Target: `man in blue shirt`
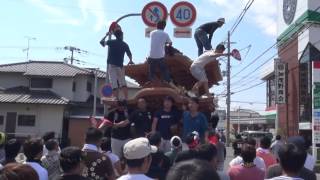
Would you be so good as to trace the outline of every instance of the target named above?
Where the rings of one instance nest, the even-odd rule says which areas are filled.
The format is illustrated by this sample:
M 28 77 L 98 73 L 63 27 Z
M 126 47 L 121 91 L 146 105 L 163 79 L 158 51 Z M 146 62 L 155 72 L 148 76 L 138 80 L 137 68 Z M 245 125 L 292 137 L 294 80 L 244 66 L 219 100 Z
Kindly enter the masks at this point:
M 207 131 L 208 127 L 208 122 L 206 116 L 202 113 L 198 111 L 199 106 L 199 102 L 198 98 L 191 98 L 188 105 L 189 109 L 189 111 L 184 112 L 183 115 L 183 138 L 185 139 L 188 134 L 194 131 L 197 131 L 199 134 L 201 141 L 204 141 L 205 133 Z
M 114 91 L 114 95 L 118 100 L 119 98 L 119 90 L 123 90 L 122 91 L 126 100 L 128 99 L 128 92 L 126 83 L 125 78 L 125 71 L 123 67 L 124 57 L 125 52 L 130 60 L 128 64 L 133 64 L 131 51 L 130 50 L 128 45 L 123 40 L 123 32 L 120 30 L 118 30 L 114 32 L 116 39 L 110 40 L 105 41 L 106 37 L 107 37 L 108 33 L 106 34 L 100 42 L 100 43 L 104 48 L 106 45 L 109 47 L 108 54 L 107 62 L 108 74 L 110 82 Z

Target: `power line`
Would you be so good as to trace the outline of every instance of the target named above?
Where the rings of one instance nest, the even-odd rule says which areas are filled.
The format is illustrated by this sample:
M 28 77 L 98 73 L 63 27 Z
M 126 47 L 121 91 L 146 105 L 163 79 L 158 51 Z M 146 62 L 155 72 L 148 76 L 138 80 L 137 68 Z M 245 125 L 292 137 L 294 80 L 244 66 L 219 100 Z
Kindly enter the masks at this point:
M 244 89 L 238 90 L 240 91 L 233 92 L 231 93 L 232 95 L 240 92 L 246 91 L 253 88 L 258 86 L 266 82 L 263 82 L 265 81 L 259 83 Z
M 244 76 L 244 77 L 248 76 L 259 69 L 260 68 L 262 67 L 270 61 L 279 54 L 283 53 L 289 50 L 291 48 L 287 48 L 290 47 L 294 46 L 294 44 L 292 44 L 287 47 L 279 52 L 276 53 L 269 58 L 260 65 L 255 69 Z M 241 82 L 241 80 L 247 79 L 245 78 L 241 78 L 240 80 L 236 80 L 238 81 L 232 84 L 236 84 L 240 82 Z M 312 25 L 311 23 L 307 28 L 305 28 L 303 32 L 304 32 L 309 29 Z M 309 36 L 307 35 L 306 35 L 302 38 L 300 39 L 303 39 L 307 37 Z M 319 7 L 320 9 L 320 6 Z
M 248 10 L 252 4 L 253 4 L 254 0 L 248 0 L 248 1 L 245 7 L 238 17 L 236 22 L 235 23 L 232 27 L 230 31 L 230 35 L 232 35 L 235 30 L 243 19 L 243 18 Z
M 230 78 L 232 78 L 237 75 L 241 73 L 243 71 L 250 66 L 260 58 L 270 50 L 276 45 L 277 45 L 277 42 L 276 42 L 273 44 L 268 48 L 261 54 L 256 58 L 252 61 L 254 62 L 252 62 L 246 66 L 234 75 Z M 292 32 L 295 28 L 293 28 L 285 34 L 285 36 Z M 295 27 L 299 26 L 301 23 L 297 24 L 295 24 Z M 312 24 L 310 24 L 308 28 L 304 29 L 306 30 L 310 28 Z M 319 6 L 314 10 L 317 11 L 320 7 L 320 6 Z M 302 20 L 304 20 L 308 17 L 306 17 Z

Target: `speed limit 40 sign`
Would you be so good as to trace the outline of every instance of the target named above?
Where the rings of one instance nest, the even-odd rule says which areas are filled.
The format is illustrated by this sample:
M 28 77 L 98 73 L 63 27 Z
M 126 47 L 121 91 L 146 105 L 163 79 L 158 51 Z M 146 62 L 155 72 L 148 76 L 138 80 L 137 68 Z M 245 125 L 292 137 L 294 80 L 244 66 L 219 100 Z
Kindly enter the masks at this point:
M 195 22 L 196 18 L 196 10 L 194 6 L 190 3 L 185 1 L 182 1 L 177 3 L 171 8 L 170 13 L 170 18 L 173 24 L 179 27 L 188 27 L 192 25 Z

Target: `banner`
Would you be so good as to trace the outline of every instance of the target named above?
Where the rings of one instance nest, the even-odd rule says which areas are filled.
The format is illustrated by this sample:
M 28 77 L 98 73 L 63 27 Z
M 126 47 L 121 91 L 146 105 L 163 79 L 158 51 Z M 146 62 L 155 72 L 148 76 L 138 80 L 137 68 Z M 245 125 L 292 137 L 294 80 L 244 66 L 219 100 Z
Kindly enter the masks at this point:
M 274 63 L 275 67 L 275 78 L 276 100 L 276 104 L 282 104 L 286 103 L 287 97 L 286 98 L 287 90 L 286 88 L 287 84 L 287 78 L 286 80 L 287 72 L 287 67 L 286 63 L 282 62 L 278 59 L 275 59 Z

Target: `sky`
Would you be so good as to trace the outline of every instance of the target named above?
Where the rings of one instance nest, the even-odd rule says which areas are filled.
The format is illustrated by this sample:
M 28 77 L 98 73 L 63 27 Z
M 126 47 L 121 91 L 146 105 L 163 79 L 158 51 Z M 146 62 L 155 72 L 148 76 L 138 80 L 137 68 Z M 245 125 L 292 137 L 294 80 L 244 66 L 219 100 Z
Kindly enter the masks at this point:
M 70 52 L 63 49 L 64 46 L 74 46 L 85 51 L 74 56 L 82 62 L 76 62 L 75 65 L 86 67 L 97 67 L 105 70 L 107 50 L 100 46 L 99 42 L 106 32 L 110 23 L 123 15 L 130 13 L 140 13 L 145 5 L 151 1 L 141 0 L 121 0 L 115 1 L 107 0 L 3 0 L 0 9 L 1 28 L 0 39 L 0 64 L 26 61 L 27 52 L 22 50 L 27 49 L 28 37 L 35 38 L 30 40 L 29 59 L 34 60 L 61 61 L 65 58 L 70 56 Z M 272 49 L 250 66 L 239 73 L 237 73 L 249 64 L 266 49 L 276 42 L 276 15 L 277 11 L 276 0 L 256 0 L 249 9 L 243 20 L 231 36 L 232 48 L 240 49 L 243 58 L 241 62 L 231 59 L 231 93 L 248 88 L 261 82 L 260 75 L 263 69 L 259 66 L 270 59 L 276 54 L 276 49 Z M 247 0 L 191 0 L 197 11 L 197 18 L 191 28 L 194 29 L 204 23 L 214 21 L 221 17 L 226 18 L 226 24 L 214 33 L 212 44 L 214 46 L 226 39 L 227 33 L 245 6 Z M 149 39 L 144 36 L 146 26 L 143 22 L 141 17 L 129 17 L 119 22 L 124 32 L 124 38 L 130 47 L 135 63 L 143 62 L 148 54 L 149 44 Z M 231 110 L 248 108 L 263 113 L 265 109 L 266 95 L 266 83 L 242 92 L 234 93 L 231 97 Z M 173 42 L 173 46 L 192 59 L 197 58 L 197 47 L 193 38 L 173 38 L 173 32 L 174 26 L 169 18 L 166 29 Z M 210 89 L 218 96 L 220 110 L 225 108 L 225 78 L 219 85 Z M 175 0 L 159 0 L 166 6 L 169 12 L 172 6 L 179 1 Z M 225 59 L 221 59 L 221 70 L 225 72 Z

